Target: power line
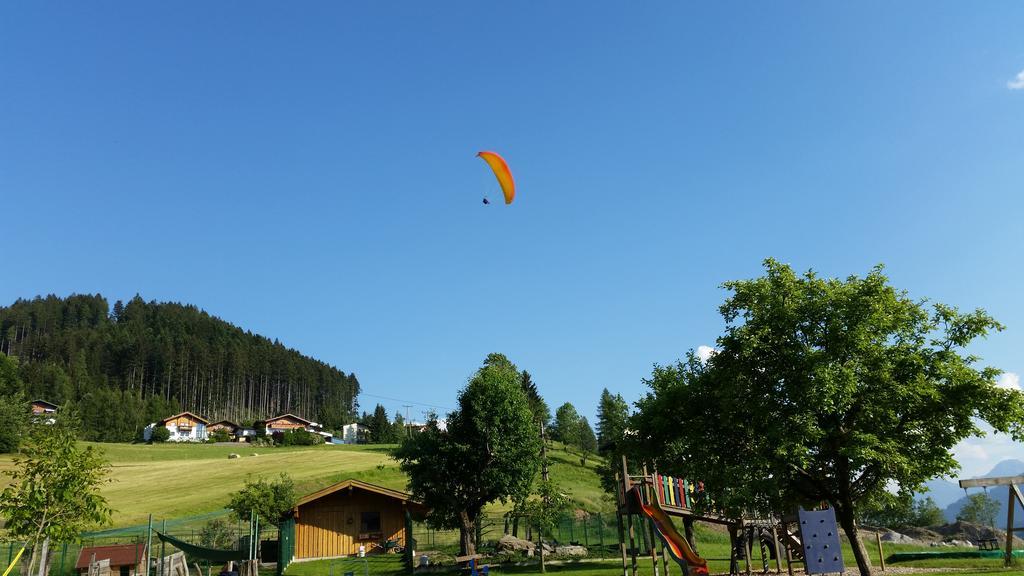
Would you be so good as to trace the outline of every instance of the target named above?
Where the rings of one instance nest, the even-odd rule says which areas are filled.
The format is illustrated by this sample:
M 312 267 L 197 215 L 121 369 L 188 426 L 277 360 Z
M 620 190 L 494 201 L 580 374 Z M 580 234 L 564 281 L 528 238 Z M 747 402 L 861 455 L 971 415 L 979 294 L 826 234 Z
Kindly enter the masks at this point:
M 444 406 L 427 403 L 413 401 L 405 398 L 396 398 L 362 392 L 358 395 L 373 398 L 387 400 L 396 402 L 409 403 L 409 405 L 424 406 L 437 409 L 446 410 L 454 410 L 454 408 L 448 406 Z M 402 404 L 403 407 L 406 404 Z

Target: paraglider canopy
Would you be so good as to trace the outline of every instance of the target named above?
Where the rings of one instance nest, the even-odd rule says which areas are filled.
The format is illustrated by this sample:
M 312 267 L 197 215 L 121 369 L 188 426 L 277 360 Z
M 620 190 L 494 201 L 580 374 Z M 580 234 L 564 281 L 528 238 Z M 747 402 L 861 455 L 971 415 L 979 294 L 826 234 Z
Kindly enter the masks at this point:
M 505 204 L 512 204 L 515 194 L 515 185 L 512 174 L 506 162 L 500 155 L 495 152 L 489 151 L 481 151 L 477 155 L 487 163 L 494 173 L 503 192 L 505 200 Z

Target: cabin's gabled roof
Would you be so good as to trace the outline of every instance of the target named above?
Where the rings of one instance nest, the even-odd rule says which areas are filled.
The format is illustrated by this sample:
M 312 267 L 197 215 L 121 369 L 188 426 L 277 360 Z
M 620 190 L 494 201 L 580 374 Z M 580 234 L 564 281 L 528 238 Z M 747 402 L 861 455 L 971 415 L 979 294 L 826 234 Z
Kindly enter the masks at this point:
M 221 425 L 228 426 L 233 429 L 237 429 L 242 428 L 237 424 L 228 420 L 222 420 L 209 425 L 208 427 L 211 427 Z
M 43 405 L 51 408 L 55 410 L 59 408 L 59 406 L 55 404 L 41 399 L 36 400 L 31 401 L 31 405 Z
M 406 505 L 414 512 L 420 515 L 430 511 L 425 505 L 412 499 L 410 494 L 354 479 L 347 479 L 308 495 L 298 500 L 293 510 L 327 496 L 349 488 L 363 490 L 397 500 Z
M 279 415 L 268 419 L 263 422 L 269 424 L 272 422 L 288 418 L 304 423 L 308 425 L 312 425 L 314 423 L 310 421 L 290 413 L 286 413 L 288 414 Z
M 84 547 L 80 551 L 75 567 L 77 571 L 88 568 L 90 561 L 95 554 L 95 561 L 109 559 L 111 567 L 128 565 L 133 566 L 144 562 L 146 555 L 146 543 L 117 545 Z
M 162 425 L 169 421 L 185 416 L 191 417 L 193 419 L 206 425 L 210 425 L 209 421 L 193 413 L 187 411 L 162 419 L 157 423 Z

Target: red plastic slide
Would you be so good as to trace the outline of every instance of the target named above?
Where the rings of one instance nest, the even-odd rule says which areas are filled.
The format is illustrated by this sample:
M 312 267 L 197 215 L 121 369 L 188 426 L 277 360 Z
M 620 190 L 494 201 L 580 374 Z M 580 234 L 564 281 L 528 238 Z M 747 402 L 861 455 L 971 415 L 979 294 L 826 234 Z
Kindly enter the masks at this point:
M 708 575 L 707 561 L 695 553 L 683 535 L 679 533 L 669 516 L 664 512 L 656 501 L 651 504 L 645 504 L 640 496 L 638 488 L 633 487 L 630 492 L 637 506 L 650 522 L 655 532 L 662 541 L 673 558 L 686 572 L 689 576 Z

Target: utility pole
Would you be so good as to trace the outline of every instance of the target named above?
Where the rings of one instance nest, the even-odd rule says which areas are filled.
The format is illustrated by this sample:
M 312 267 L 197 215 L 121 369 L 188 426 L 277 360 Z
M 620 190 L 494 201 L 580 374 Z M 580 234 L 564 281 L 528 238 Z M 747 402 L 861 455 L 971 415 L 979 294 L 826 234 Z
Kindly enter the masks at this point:
M 407 433 L 407 437 L 411 435 L 410 430 L 411 430 L 409 416 L 409 410 L 411 407 L 411 405 L 402 405 L 406 410 L 406 414 L 405 425 Z

